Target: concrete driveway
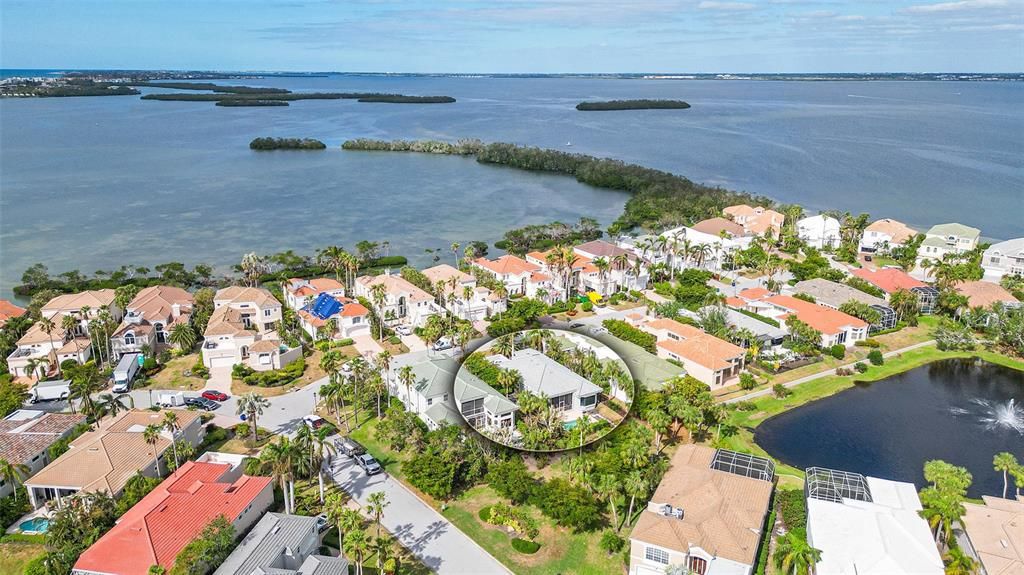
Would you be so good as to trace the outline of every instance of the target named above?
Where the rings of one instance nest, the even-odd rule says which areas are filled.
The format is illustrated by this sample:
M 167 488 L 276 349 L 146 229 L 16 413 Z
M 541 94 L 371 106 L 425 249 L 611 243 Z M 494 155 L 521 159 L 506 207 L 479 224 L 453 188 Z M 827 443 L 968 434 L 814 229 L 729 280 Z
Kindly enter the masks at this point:
M 357 351 L 364 357 L 370 354 L 375 355 L 383 351 L 383 347 L 369 335 L 365 335 L 361 336 L 353 337 L 353 344 Z
M 402 335 L 399 336 L 403 344 L 407 346 L 410 352 L 414 352 L 426 350 L 427 347 L 423 340 L 414 334 L 406 336 Z
M 348 456 L 340 455 L 333 460 L 332 471 L 334 481 L 362 505 L 366 505 L 369 495 L 375 492 L 384 492 L 389 503 L 382 517 L 382 525 L 431 570 L 442 575 L 503 575 L 512 573 L 434 509 L 421 500 L 398 481 L 383 473 L 369 477 Z
M 231 394 L 232 370 L 231 366 L 222 366 L 210 368 L 210 377 L 207 381 L 205 389 L 220 391 L 229 395 Z

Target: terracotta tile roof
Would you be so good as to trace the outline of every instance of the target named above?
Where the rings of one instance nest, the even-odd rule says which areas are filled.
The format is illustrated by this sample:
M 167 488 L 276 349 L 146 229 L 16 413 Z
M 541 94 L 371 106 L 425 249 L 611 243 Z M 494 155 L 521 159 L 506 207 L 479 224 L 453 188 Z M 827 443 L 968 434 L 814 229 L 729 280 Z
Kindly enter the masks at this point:
M 191 310 L 193 299 L 192 293 L 178 287 L 157 285 L 145 288 L 140 291 L 128 306 L 129 310 L 141 312 L 146 320 L 151 322 L 168 320 L 172 315 L 172 306 L 178 304 L 181 311 L 187 313 Z
M 434 285 L 439 281 L 449 281 L 452 277 L 456 278 L 459 283 L 476 281 L 474 277 L 448 264 L 441 264 L 422 270 L 422 272 Z
M 249 348 L 249 351 L 253 353 L 263 353 L 279 351 L 280 347 L 280 341 L 269 339 L 263 339 L 253 343 Z
M 782 295 L 774 295 L 763 300 L 787 310 L 800 320 L 824 334 L 835 335 L 847 327 L 867 327 L 867 323 L 862 320 L 839 311 L 828 308 L 793 297 Z
M 207 327 L 204 333 L 204 337 L 218 336 L 223 335 L 236 335 L 240 333 L 254 333 L 245 329 L 241 311 L 224 304 L 214 310 L 209 318 Z
M 666 318 L 657 318 L 646 323 L 646 326 L 658 330 L 665 330 L 673 333 L 683 338 L 701 337 L 706 333 L 696 327 Z
M 16 464 L 21 463 L 29 463 L 32 457 L 43 451 L 62 436 L 67 433 L 86 420 L 85 416 L 59 413 L 45 413 L 37 417 L 27 420 L 21 419 L 8 419 L 0 420 L 0 459 Z
M 89 290 L 73 294 L 64 294 L 51 299 L 42 309 L 43 314 L 48 316 L 54 313 L 65 311 L 76 311 L 80 309 L 84 306 L 88 306 L 93 309 L 104 307 L 111 305 L 115 298 L 115 289 L 102 289 L 100 290 Z
M 670 332 L 683 339 L 660 339 L 656 345 L 680 357 L 698 364 L 714 371 L 726 369 L 732 366 L 732 360 L 745 354 L 744 349 L 731 343 L 706 333 L 698 328 L 669 319 L 663 318 L 647 322 L 646 327 Z
M 91 345 L 91 340 L 87 337 L 78 337 L 80 338 L 75 338 L 69 341 L 55 352 L 59 355 L 77 353 L 82 350 L 88 349 Z
M 221 515 L 233 522 L 272 483 L 272 478 L 241 476 L 237 481 L 231 482 L 222 479 L 230 469 L 229 464 L 191 461 L 186 463 L 122 516 L 116 525 L 81 555 L 75 565 L 76 570 L 123 575 L 147 575 L 150 565 L 161 565 L 169 571 L 182 548 L 198 536 L 206 525 Z
M 336 280 L 331 278 L 314 278 L 310 279 L 294 278 L 290 278 L 286 284 L 288 291 L 294 295 L 300 297 L 315 295 L 325 292 L 331 292 L 339 290 L 344 290 L 344 286 Z
M 737 295 L 741 298 L 749 300 L 759 300 L 771 295 L 771 292 L 764 288 L 759 287 L 755 288 L 748 288 L 740 291 Z
M 214 302 L 229 303 L 248 303 L 250 302 L 262 307 L 277 307 L 281 305 L 279 301 L 267 290 L 262 288 L 235 286 L 230 286 L 217 291 L 214 297 Z
M 986 572 L 992 575 L 1024 575 L 1024 497 L 1014 500 L 988 496 L 982 496 L 985 505 L 969 502 L 963 504 L 966 512 L 962 520 L 966 533 Z
M 777 211 L 771 209 L 758 206 L 754 207 L 744 204 L 740 204 L 724 208 L 723 213 L 730 216 L 748 232 L 759 235 L 763 234 L 766 230 L 771 229 L 779 230 L 785 220 L 785 216 Z
M 968 298 L 968 305 L 973 308 L 978 307 L 988 308 L 998 302 L 1009 304 L 1020 303 L 1010 292 L 998 284 L 985 281 L 970 281 L 961 283 L 956 285 L 955 289 L 959 294 Z
M 737 308 L 743 308 L 748 303 L 744 300 L 737 297 L 730 297 L 725 297 L 725 302 L 727 306 Z
M 27 310 L 24 308 L 20 307 L 5 299 L 0 299 L 0 327 L 8 320 L 15 317 L 19 317 L 25 314 Z
M 617 256 L 622 255 L 632 256 L 633 254 L 624 249 L 603 240 L 594 240 L 574 247 L 574 251 L 587 255 L 583 257 L 590 257 L 594 258 L 601 257 L 609 260 Z
M 917 287 L 925 287 L 928 285 L 912 277 L 902 270 L 894 268 L 869 269 L 861 268 L 852 270 L 851 274 L 868 282 L 889 294 L 893 293 L 901 289 L 908 290 Z
M 489 260 L 485 258 L 479 258 L 473 263 L 498 275 L 513 274 L 519 275 L 536 271 L 540 269 L 537 265 L 528 262 L 514 255 L 504 255 L 495 260 Z
M 699 547 L 722 558 L 748 565 L 755 563 L 765 516 L 768 510 L 772 489 L 772 483 L 712 469 L 710 465 L 716 450 L 707 447 L 689 444 L 681 446 L 674 454 L 669 468 L 651 499 L 651 505 L 670 504 L 684 511 L 682 519 L 662 515 L 649 508 L 642 513 L 631 535 L 631 539 L 684 553 L 692 547 Z
M 383 284 L 387 292 L 392 295 L 397 296 L 405 294 L 410 301 L 414 302 L 429 301 L 434 299 L 434 296 L 397 275 L 382 274 L 375 276 L 361 276 L 355 280 L 368 289 L 377 284 Z
M 18 345 L 46 343 L 52 341 L 56 344 L 62 342 L 66 334 L 65 330 L 61 329 L 59 321 L 54 320 L 55 328 L 51 335 L 44 331 L 40 323 L 33 324 L 17 342 Z
M 891 243 L 896 244 L 902 244 L 917 235 L 917 231 L 911 228 L 905 224 L 896 220 L 886 218 L 877 220 L 866 227 L 864 231 L 872 231 L 888 235 L 892 238 Z
M 717 217 L 701 221 L 691 226 L 691 229 L 708 234 L 718 236 L 723 230 L 734 237 L 742 237 L 746 235 L 746 232 L 742 226 L 725 218 Z
M 530 277 L 530 281 L 534 283 L 538 283 L 550 281 L 553 279 L 552 276 L 542 272 L 533 272 Z

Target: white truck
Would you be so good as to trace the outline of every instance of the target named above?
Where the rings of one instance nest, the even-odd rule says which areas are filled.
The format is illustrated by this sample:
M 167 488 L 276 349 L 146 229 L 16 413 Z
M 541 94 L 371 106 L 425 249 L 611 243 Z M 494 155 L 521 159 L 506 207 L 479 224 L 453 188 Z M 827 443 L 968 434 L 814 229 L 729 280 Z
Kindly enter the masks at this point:
M 183 407 L 185 404 L 183 392 L 164 392 L 159 395 L 157 402 L 156 401 L 157 406 L 166 408 L 173 407 Z
M 136 375 L 141 368 L 140 359 L 143 356 L 139 353 L 126 353 L 120 359 L 113 372 L 113 384 L 112 391 L 115 393 L 126 393 L 131 390 L 131 385 Z
M 42 381 L 36 384 L 30 392 L 30 403 L 36 403 L 42 401 L 64 400 L 68 398 L 70 394 L 70 380 L 52 380 L 50 381 Z

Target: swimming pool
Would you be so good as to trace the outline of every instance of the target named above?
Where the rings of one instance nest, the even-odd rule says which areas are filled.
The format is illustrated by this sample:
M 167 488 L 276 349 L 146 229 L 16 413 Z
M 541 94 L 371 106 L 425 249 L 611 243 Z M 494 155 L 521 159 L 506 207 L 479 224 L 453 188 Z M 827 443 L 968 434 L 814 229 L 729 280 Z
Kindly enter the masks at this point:
M 19 524 L 19 528 L 21 532 L 30 534 L 35 533 L 35 534 L 46 533 L 48 529 L 49 523 L 48 519 L 44 517 L 36 517 L 29 520 L 24 521 Z

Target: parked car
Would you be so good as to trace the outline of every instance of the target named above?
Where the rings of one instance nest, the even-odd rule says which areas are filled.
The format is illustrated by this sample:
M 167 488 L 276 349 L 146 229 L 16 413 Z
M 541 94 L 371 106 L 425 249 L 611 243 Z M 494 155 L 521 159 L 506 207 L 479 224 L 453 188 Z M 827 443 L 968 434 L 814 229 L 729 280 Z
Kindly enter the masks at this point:
M 396 333 L 402 336 L 409 336 L 413 334 L 413 330 L 410 326 L 406 325 L 400 325 L 395 328 Z
M 368 475 L 374 475 L 383 471 L 383 469 L 374 457 L 371 455 L 365 453 L 355 458 L 356 462 L 364 471 Z
M 307 415 L 302 418 L 305 425 L 309 427 L 314 430 L 318 429 L 326 424 L 326 420 L 319 416 L 315 415 Z
M 445 350 L 450 349 L 454 347 L 454 343 L 448 338 L 441 338 L 432 345 L 431 348 L 434 351 L 441 351 Z
M 318 533 L 322 533 L 327 530 L 330 526 L 328 519 L 326 514 L 322 513 L 316 516 L 316 525 Z
M 218 403 L 202 397 L 186 397 L 184 400 L 184 405 L 188 407 L 194 407 L 206 411 L 211 411 L 216 409 L 220 406 Z
M 366 451 L 364 447 L 355 440 L 348 437 L 343 437 L 335 440 L 335 448 L 342 453 L 350 457 L 356 457 L 366 453 Z
M 201 395 L 201 397 L 209 400 L 221 402 L 221 401 L 225 401 L 230 398 L 228 395 L 222 392 L 214 390 L 205 390 Z

